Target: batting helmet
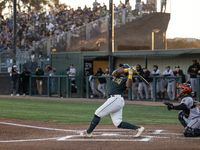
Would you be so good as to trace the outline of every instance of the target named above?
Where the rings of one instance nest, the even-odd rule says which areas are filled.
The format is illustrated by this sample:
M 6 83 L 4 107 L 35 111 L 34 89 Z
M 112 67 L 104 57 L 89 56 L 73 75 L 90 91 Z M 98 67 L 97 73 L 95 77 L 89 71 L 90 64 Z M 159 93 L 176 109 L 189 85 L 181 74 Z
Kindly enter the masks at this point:
M 189 85 L 191 84 L 189 84 L 183 83 L 185 84 L 180 84 L 179 87 L 181 90 L 179 94 L 178 93 L 178 97 L 181 97 L 185 95 L 186 93 L 191 94 L 192 90 L 191 86 Z
M 125 69 L 125 68 L 129 68 L 131 67 L 127 64 L 123 64 L 122 68 Z

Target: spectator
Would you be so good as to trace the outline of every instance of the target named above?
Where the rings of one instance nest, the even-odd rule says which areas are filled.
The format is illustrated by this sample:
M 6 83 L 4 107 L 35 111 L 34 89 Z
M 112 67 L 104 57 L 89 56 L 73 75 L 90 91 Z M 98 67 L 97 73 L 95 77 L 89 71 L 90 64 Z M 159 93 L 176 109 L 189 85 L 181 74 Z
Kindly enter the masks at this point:
M 163 11 L 163 7 L 165 7 L 164 14 L 166 10 L 166 8 L 167 0 L 161 0 L 161 14 Z
M 106 88 L 106 79 L 104 78 L 98 78 L 99 83 L 98 88 L 98 89 L 103 95 L 102 99 L 103 98 L 107 97 L 106 96 L 106 90 L 105 92 Z M 94 75 L 97 76 L 102 76 L 104 74 L 101 68 L 100 68 L 96 71 L 98 72 Z
M 47 71 L 48 71 L 49 76 L 54 76 L 56 71 L 57 70 L 50 65 L 47 65 L 45 69 Z M 51 78 L 51 85 L 50 83 L 51 89 L 51 94 L 55 94 L 55 84 L 56 78 Z
M 197 84 L 197 79 L 196 79 L 198 72 L 199 69 L 200 71 L 200 67 L 197 65 L 197 61 L 195 58 L 193 61 L 193 65 L 191 65 L 188 69 L 188 71 L 187 71 L 190 76 L 190 82 L 192 90 L 192 96 L 195 97 L 195 92 Z
M 29 84 L 29 77 L 31 73 L 28 71 L 27 72 L 27 68 L 24 68 L 24 70 L 22 74 L 21 73 L 22 80 L 23 92 L 23 96 L 25 96 L 27 94 L 28 90 L 27 91 Z
M 42 84 L 43 86 L 43 78 L 41 77 L 40 76 L 44 75 L 44 71 L 41 69 L 40 69 L 39 65 L 38 68 L 36 70 L 35 75 L 39 76 L 37 77 L 36 79 L 37 89 L 40 97 L 41 96 L 42 96 L 43 89 Z
M 33 67 L 34 71 L 36 69 L 35 60 L 35 52 L 33 51 L 31 51 L 31 61 L 29 69 L 31 73 Z
M 167 82 L 168 82 L 167 91 L 169 98 L 170 102 L 171 100 L 174 101 L 175 97 L 175 79 L 169 78 L 168 77 Z M 167 66 L 166 69 L 161 76 L 174 76 L 174 74 L 172 70 L 171 71 L 170 66 Z M 172 91 L 172 96 L 171 94 Z
M 93 2 L 93 8 L 95 12 L 97 10 L 97 6 L 100 4 L 96 1 L 98 0 L 95 0 L 95 2 Z
M 76 70 L 73 66 L 73 64 L 70 64 L 70 67 L 68 71 L 67 72 L 67 73 L 71 79 L 71 83 L 74 85 L 75 85 L 75 81 L 76 77 L 75 79 L 76 74 Z
M 18 66 L 14 65 L 10 73 L 11 79 L 11 96 L 13 96 L 14 92 L 15 89 L 16 96 L 19 96 L 19 92 L 18 94 L 19 90 L 18 92 L 19 84 L 18 80 L 19 72 L 17 71 L 17 67 Z
M 94 74 L 92 70 L 89 66 L 90 65 L 86 65 L 86 71 L 85 75 L 88 76 L 89 76 L 90 87 L 93 94 L 94 95 L 90 95 L 92 96 L 90 97 L 97 96 L 101 97 L 100 93 L 96 90 L 95 85 L 96 87 L 96 80 L 93 78 L 92 77 Z

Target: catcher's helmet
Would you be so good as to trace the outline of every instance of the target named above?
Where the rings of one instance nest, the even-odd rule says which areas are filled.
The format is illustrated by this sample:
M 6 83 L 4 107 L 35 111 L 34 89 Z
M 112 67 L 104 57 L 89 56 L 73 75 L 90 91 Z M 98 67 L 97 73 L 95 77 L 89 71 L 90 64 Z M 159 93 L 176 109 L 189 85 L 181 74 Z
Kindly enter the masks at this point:
M 125 68 L 129 68 L 131 67 L 127 64 L 123 64 L 122 68 L 125 69 Z
M 180 83 L 179 88 L 182 89 L 178 95 L 178 97 L 180 97 L 184 96 L 184 94 L 188 93 L 189 95 L 192 91 L 192 89 L 190 85 L 190 84 L 183 83 L 185 84 L 181 84 Z

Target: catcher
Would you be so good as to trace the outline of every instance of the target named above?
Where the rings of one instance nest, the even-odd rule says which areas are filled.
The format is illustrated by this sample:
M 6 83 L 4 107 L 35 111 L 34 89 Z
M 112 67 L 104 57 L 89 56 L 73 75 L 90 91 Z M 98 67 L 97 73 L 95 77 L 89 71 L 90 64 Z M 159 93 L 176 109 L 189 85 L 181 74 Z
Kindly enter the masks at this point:
M 181 103 L 181 104 L 177 106 L 173 106 L 173 104 L 168 102 L 164 102 L 164 104 L 168 106 L 168 110 L 174 109 L 177 110 L 183 110 L 178 113 L 178 118 L 180 122 L 185 128 L 185 129 L 183 132 L 184 136 L 187 137 L 193 137 L 200 136 L 200 128 L 199 130 L 200 124 L 200 116 L 199 109 L 196 104 L 198 103 L 192 99 L 191 94 L 192 89 L 190 85 L 191 84 L 183 84 L 179 85 L 180 90 L 180 94 L 177 96 L 182 98 Z
M 123 93 L 126 89 L 131 87 L 132 85 L 132 74 L 134 73 L 135 69 L 126 64 L 123 65 L 123 66 L 117 69 L 112 73 L 112 77 L 109 94 L 111 97 L 101 106 L 95 111 L 94 117 L 91 123 L 89 128 L 80 134 L 83 137 L 92 137 L 92 133 L 93 131 L 100 121 L 101 118 L 110 114 L 111 117 L 114 125 L 119 128 L 128 129 L 137 130 L 136 136 L 135 134 L 134 137 L 139 137 L 144 130 L 144 127 L 134 125 L 128 122 L 122 121 L 122 110 L 124 106 L 124 99 L 122 96 Z

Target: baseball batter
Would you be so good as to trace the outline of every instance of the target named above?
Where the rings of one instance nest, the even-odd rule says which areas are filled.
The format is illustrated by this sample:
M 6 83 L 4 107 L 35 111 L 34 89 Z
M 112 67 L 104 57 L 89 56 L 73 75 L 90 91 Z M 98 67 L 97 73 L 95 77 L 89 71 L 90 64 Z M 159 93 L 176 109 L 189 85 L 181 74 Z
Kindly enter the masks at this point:
M 194 102 L 191 96 L 192 87 L 188 84 L 182 84 L 180 85 L 179 86 L 180 90 L 180 94 L 177 96 L 182 98 L 181 103 L 181 104 L 177 106 L 172 106 L 174 105 L 170 103 L 166 104 L 168 105 L 168 110 L 174 109 L 177 110 L 183 110 L 178 114 L 178 118 L 180 122 L 185 128 L 184 132 L 183 132 L 185 137 L 193 137 L 200 136 L 200 128 L 199 130 L 200 124 L 200 115 L 198 107 L 196 105 L 195 100 Z
M 131 69 L 133 68 L 131 67 L 126 64 L 121 68 L 119 68 L 114 71 L 113 70 L 109 94 L 110 96 L 110 98 L 101 106 L 95 111 L 95 114 L 93 119 L 91 123 L 89 128 L 80 134 L 83 137 L 92 137 L 92 133 L 93 131 L 100 121 L 101 118 L 109 114 L 110 114 L 111 117 L 114 125 L 119 128 L 137 130 L 137 132 L 135 136 L 133 137 L 139 137 L 144 130 L 145 130 L 144 127 L 137 126 L 127 122 L 123 121 L 122 120 L 122 109 L 124 106 L 124 100 L 122 96 L 123 93 L 126 89 L 131 87 L 132 85 L 132 74 L 133 74 L 135 70 Z M 128 74 L 128 78 L 127 77 Z

